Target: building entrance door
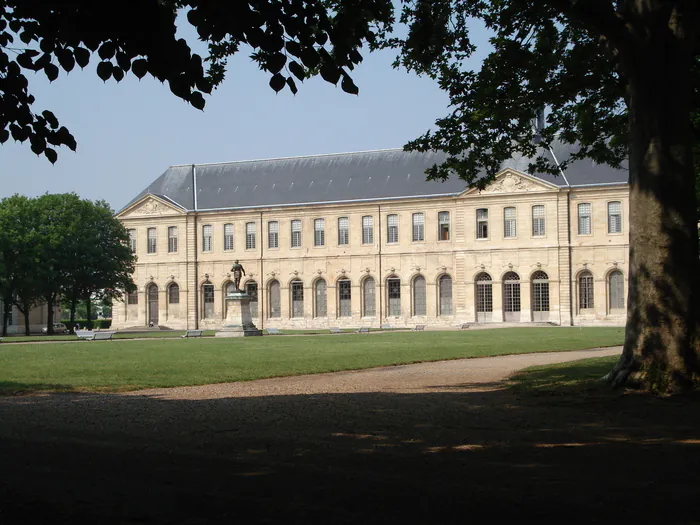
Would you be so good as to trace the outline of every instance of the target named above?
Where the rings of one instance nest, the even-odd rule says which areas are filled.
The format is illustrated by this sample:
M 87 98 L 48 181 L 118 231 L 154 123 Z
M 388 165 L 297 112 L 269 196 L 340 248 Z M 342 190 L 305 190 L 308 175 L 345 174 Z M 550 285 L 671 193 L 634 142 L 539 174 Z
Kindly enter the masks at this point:
M 154 284 L 149 287 L 147 297 L 148 295 L 148 326 L 158 326 L 158 287 Z

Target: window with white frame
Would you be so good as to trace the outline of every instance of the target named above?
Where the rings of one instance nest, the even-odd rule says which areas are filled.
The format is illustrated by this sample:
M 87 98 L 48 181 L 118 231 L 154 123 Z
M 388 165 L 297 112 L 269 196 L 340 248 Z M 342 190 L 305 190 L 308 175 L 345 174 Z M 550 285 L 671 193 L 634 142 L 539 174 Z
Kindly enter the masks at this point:
M 338 312 L 338 317 L 352 317 L 351 302 L 351 281 L 348 279 L 342 279 L 337 282 L 338 296 L 339 307 Z
M 609 274 L 609 309 L 622 309 L 625 307 L 624 298 L 624 277 L 621 271 L 615 270 Z
M 246 249 L 256 249 L 256 230 L 257 230 L 255 222 L 247 222 L 246 225 Z
M 291 318 L 300 318 L 304 317 L 304 311 L 303 298 L 304 294 L 303 289 L 303 283 L 300 279 L 296 279 L 292 281 L 290 288 L 291 296 Z
M 147 228 L 147 253 L 152 254 L 156 253 L 157 245 L 157 239 L 156 228 Z
M 504 210 L 504 237 L 509 238 L 516 237 L 516 207 L 505 207 Z
M 388 315 L 391 316 L 397 317 L 401 315 L 401 283 L 398 277 L 387 278 L 386 284 L 387 282 L 388 311 Z
M 399 218 L 397 214 L 392 214 L 387 216 L 387 244 L 394 244 L 399 242 L 399 235 L 398 231 L 399 223 Z
M 128 229 L 129 245 L 129 247 L 132 253 L 136 253 L 137 249 L 137 236 L 136 229 Z
M 585 271 L 580 274 L 578 279 L 579 303 L 579 309 L 594 309 L 594 283 L 592 274 L 588 271 Z
M 349 245 L 349 221 L 348 217 L 339 217 L 338 220 L 338 245 Z
M 246 292 L 249 297 L 249 307 L 252 318 L 258 318 L 258 284 L 254 281 L 248 281 L 245 285 Z
M 212 252 L 212 225 L 203 225 L 202 230 L 202 252 Z
M 362 288 L 363 294 L 363 310 L 362 315 L 365 317 L 372 317 L 376 316 L 376 297 L 375 282 L 373 278 L 367 277 L 363 282 Z
M 325 220 L 321 218 L 322 219 L 314 219 L 314 246 L 325 246 Z
M 279 221 L 269 221 L 268 224 L 268 248 L 274 249 L 279 247 Z
M 316 318 L 323 317 L 327 317 L 327 284 L 325 280 L 320 279 L 315 282 L 314 287 L 315 292 L 314 295 L 315 300 L 314 305 L 314 313 Z
M 622 206 L 620 201 L 614 201 L 608 203 L 608 233 L 622 233 Z
M 373 216 L 362 216 L 362 244 L 373 244 Z
M 212 319 L 214 316 L 214 288 L 213 284 L 207 283 L 202 285 L 202 294 L 203 298 L 202 302 L 203 306 L 203 318 L 208 319 Z
M 441 241 L 446 241 L 450 240 L 450 213 L 446 211 L 442 211 L 438 213 L 438 239 Z
M 302 229 L 301 220 L 291 220 L 291 248 L 297 248 L 301 247 L 301 243 L 302 239 L 301 237 L 302 233 Z
M 234 226 L 231 222 L 224 225 L 224 251 L 230 251 L 234 250 Z
M 476 233 L 477 239 L 488 239 L 488 209 L 476 209 L 477 232 Z
M 413 213 L 412 216 L 412 239 L 414 242 L 419 241 L 424 241 L 424 213 Z
M 427 311 L 426 306 L 426 282 L 424 277 L 419 275 L 414 278 L 413 283 L 413 316 L 425 316 Z
M 591 234 L 592 230 L 591 215 L 591 203 L 578 203 L 578 235 L 587 235 Z
M 545 205 L 536 205 L 532 207 L 532 236 L 545 236 Z
M 174 253 L 178 251 L 178 230 L 177 226 L 169 226 L 168 229 L 168 253 Z

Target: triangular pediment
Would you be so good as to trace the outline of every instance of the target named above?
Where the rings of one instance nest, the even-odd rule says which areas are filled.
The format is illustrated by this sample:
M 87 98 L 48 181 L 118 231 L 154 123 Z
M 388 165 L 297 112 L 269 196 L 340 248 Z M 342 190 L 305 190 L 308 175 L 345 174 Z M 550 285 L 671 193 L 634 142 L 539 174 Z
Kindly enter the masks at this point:
M 501 171 L 489 185 L 484 189 L 471 188 L 467 190 L 461 195 L 475 195 L 508 194 L 540 192 L 547 191 L 558 190 L 559 187 L 550 183 L 537 178 L 509 168 Z
M 164 216 L 183 215 L 186 211 L 185 209 L 156 195 L 149 194 L 138 200 L 118 214 L 117 218 L 121 219 Z

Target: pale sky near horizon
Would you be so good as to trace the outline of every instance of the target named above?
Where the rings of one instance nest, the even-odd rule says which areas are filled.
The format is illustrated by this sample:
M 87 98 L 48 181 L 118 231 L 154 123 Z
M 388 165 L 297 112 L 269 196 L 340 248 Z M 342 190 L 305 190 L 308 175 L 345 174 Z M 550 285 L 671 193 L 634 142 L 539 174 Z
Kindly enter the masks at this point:
M 269 74 L 260 71 L 249 58 L 250 51 L 245 48 L 230 61 L 226 80 L 207 100 L 204 111 L 198 111 L 174 96 L 167 86 L 150 77 L 139 80 L 130 73 L 118 84 L 112 79 L 105 84 L 96 76 L 96 58 L 82 71 L 77 68 L 68 75 L 64 71 L 51 85 L 43 74 L 29 76 L 30 89 L 36 98 L 34 110 L 50 109 L 73 134 L 78 142 L 77 153 L 61 147 L 56 165 L 31 152 L 28 142 L 21 144 L 11 140 L 0 147 L 0 199 L 18 193 L 33 196 L 48 193 L 75 192 L 83 198 L 105 200 L 118 211 L 172 164 L 206 163 L 346 152 L 400 147 L 433 127 L 435 119 L 448 114 L 448 99 L 433 80 L 391 68 L 394 52 L 363 53 L 364 60 L 352 75 L 360 90 L 359 96 L 349 95 L 318 77 L 300 85 L 296 97 L 287 89 L 277 94 L 268 86 Z M 475 42 L 486 42 L 486 31 L 478 25 L 472 34 Z M 484 58 L 483 49 L 474 59 Z

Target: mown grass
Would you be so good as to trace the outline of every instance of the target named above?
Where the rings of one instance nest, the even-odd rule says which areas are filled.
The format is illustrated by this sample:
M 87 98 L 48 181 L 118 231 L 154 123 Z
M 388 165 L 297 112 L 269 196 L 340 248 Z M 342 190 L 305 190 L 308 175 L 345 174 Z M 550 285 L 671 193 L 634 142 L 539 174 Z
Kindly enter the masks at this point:
M 0 345 L 0 393 L 9 394 L 21 391 L 46 390 L 71 391 L 117 391 L 250 380 L 271 377 L 360 369 L 425 361 L 524 353 L 574 350 L 622 344 L 623 330 L 619 328 L 552 328 L 496 329 L 465 332 L 399 332 L 376 334 L 351 334 L 330 336 L 184 339 L 123 340 L 26 345 Z
M 596 390 L 603 386 L 601 380 L 613 367 L 618 360 L 620 356 L 611 356 L 607 357 L 592 358 L 557 364 L 530 367 L 520 371 L 510 378 L 515 388 L 531 393 L 550 394 L 564 394 L 583 393 L 587 391 Z
M 60 342 L 71 341 L 75 342 L 79 340 L 75 334 L 68 334 L 66 335 L 41 335 L 19 336 L 12 335 L 4 338 L 2 344 L 11 343 L 44 342 Z M 113 338 L 118 339 L 153 338 L 153 339 L 168 338 L 174 338 L 179 337 L 185 333 L 185 331 L 169 330 L 167 331 L 141 332 L 136 332 L 116 333 Z M 213 337 L 216 331 L 208 330 L 203 333 L 204 337 Z M 100 331 L 110 331 L 108 328 Z

